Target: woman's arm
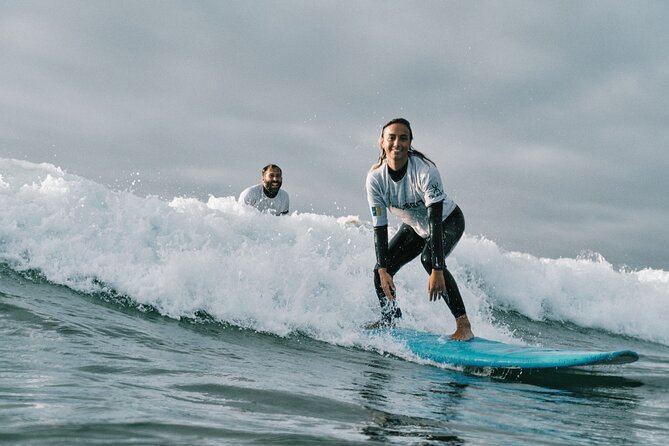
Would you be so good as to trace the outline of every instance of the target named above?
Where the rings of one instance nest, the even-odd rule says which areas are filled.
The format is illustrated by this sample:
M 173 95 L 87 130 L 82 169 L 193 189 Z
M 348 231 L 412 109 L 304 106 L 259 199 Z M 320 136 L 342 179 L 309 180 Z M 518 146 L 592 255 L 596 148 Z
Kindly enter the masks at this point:
M 431 205 L 427 209 L 430 228 L 430 239 L 432 259 L 432 270 L 428 284 L 428 292 L 430 301 L 435 301 L 441 298 L 446 292 L 446 285 L 443 272 L 444 266 L 444 255 L 442 229 L 442 217 L 443 203 L 440 201 Z
M 427 210 L 430 228 L 430 238 L 432 258 L 432 270 L 444 270 L 444 256 L 442 228 L 442 220 L 443 202 L 440 201 L 429 206 Z
M 382 288 L 386 296 L 389 300 L 393 301 L 395 297 L 395 286 L 391 275 L 387 271 L 388 237 L 388 226 L 386 225 L 374 227 L 375 252 L 376 250 L 377 268 Z

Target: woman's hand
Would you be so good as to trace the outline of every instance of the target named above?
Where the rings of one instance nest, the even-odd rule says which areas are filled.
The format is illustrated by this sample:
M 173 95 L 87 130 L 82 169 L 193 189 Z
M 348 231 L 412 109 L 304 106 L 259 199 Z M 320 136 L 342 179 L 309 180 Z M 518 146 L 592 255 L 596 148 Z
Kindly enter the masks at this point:
M 380 279 L 381 286 L 387 298 L 391 301 L 395 301 L 395 287 L 392 276 L 389 274 L 385 268 L 379 268 L 378 271 Z
M 443 271 L 433 269 L 431 274 L 429 278 L 428 287 L 429 301 L 436 301 L 440 299 L 446 292 L 446 286 Z

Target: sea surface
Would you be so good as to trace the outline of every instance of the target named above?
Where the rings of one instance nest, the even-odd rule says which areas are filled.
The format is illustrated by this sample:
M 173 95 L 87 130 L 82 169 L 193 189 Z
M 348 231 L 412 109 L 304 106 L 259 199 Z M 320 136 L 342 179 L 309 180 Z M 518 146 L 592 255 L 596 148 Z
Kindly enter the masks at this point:
M 427 445 L 669 445 L 669 271 L 615 267 L 595 253 L 576 258 L 549 259 L 505 250 L 484 237 L 466 234 L 447 262 L 458 282 L 477 336 L 519 344 L 598 350 L 633 349 L 641 355 L 633 364 L 536 371 L 466 369 L 422 361 L 387 336 L 370 337 L 360 326 L 378 316 L 372 283 L 373 229 L 356 216 L 340 217 L 295 212 L 287 217 L 272 217 L 238 205 L 232 197 L 188 198 L 139 197 L 131 192 L 114 190 L 51 165 L 0 159 L 0 445 L 347 445 L 378 444 Z M 416 260 L 395 277 L 405 327 L 447 334 L 455 327 L 446 305 L 427 301 L 425 272 Z

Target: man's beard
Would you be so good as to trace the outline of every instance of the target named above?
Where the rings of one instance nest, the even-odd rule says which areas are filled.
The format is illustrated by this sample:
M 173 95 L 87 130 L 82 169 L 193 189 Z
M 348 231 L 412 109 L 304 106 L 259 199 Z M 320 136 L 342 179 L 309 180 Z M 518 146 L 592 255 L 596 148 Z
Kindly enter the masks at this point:
M 279 190 L 280 190 L 282 183 L 280 182 L 275 185 L 274 184 L 276 183 L 267 183 L 267 184 L 263 186 L 265 192 L 268 197 L 273 198 L 277 195 Z

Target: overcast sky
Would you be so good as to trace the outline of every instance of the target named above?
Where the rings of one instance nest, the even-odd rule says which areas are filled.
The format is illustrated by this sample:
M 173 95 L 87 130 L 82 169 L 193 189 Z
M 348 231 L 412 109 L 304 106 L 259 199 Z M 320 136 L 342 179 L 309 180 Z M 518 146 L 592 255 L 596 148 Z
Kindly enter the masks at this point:
M 291 210 L 369 218 L 364 190 L 365 173 L 377 157 L 379 128 L 390 119 L 401 116 L 411 120 L 415 146 L 436 161 L 448 192 L 465 212 L 468 235 L 484 235 L 506 249 L 548 257 L 574 257 L 585 251 L 598 251 L 612 264 L 669 269 L 669 3 L 662 1 L 396 1 L 392 0 L 196 1 L 0 1 L 0 157 L 52 163 L 69 172 L 118 188 L 134 187 L 138 194 L 197 197 L 238 195 L 243 188 L 259 182 L 261 166 L 273 161 L 284 169 L 284 188 L 291 196 Z

